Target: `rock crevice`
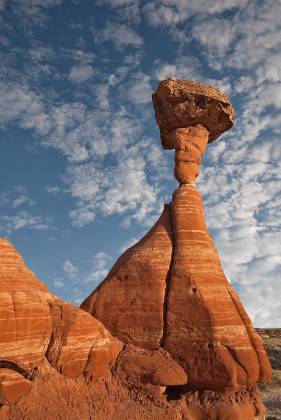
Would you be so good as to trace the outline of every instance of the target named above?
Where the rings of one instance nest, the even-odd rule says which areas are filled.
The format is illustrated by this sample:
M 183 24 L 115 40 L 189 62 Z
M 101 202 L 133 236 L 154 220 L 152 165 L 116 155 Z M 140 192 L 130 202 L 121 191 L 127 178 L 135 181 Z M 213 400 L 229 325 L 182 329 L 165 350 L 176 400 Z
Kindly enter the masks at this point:
M 165 346 L 166 337 L 167 331 L 167 323 L 168 303 L 170 287 L 171 274 L 173 265 L 174 253 L 174 246 L 172 248 L 170 262 L 165 281 L 165 287 L 163 303 L 163 316 L 162 314 L 163 319 L 163 323 L 162 336 L 159 343 L 162 348 Z M 173 230 L 172 230 L 171 234 L 173 238 L 172 244 L 173 243 L 174 244 L 175 240 Z M 172 223 L 172 219 L 171 222 L 171 228 L 173 229 Z M 170 209 L 170 204 L 169 207 Z

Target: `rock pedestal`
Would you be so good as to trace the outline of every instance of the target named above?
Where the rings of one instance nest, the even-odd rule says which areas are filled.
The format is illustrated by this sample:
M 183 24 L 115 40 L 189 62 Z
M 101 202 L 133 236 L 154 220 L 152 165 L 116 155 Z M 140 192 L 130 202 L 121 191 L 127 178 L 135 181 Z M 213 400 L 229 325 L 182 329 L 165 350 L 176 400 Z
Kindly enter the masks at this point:
M 230 390 L 250 395 L 257 382 L 270 380 L 271 367 L 262 345 L 238 297 L 225 277 L 219 258 L 205 222 L 201 196 L 194 185 L 199 172 L 199 165 L 207 145 L 233 125 L 234 114 L 227 97 L 218 90 L 210 86 L 189 81 L 169 79 L 160 83 L 153 97 L 156 119 L 159 126 L 162 146 L 167 149 L 175 148 L 175 176 L 180 185 L 173 195 L 172 202 L 165 206 L 164 212 L 155 226 L 142 240 L 123 254 L 102 283 L 82 304 L 82 308 L 89 312 L 102 321 L 112 334 L 126 343 L 136 345 L 142 348 L 157 351 L 162 348 L 184 370 L 187 379 L 185 384 L 178 382 L 182 390 L 225 392 Z M 262 413 L 261 405 L 256 409 L 257 399 L 249 397 L 247 401 L 249 420 Z M 223 420 L 222 411 L 215 408 L 212 414 Z M 110 311 L 105 310 L 110 304 Z M 242 418 L 241 405 L 239 409 Z

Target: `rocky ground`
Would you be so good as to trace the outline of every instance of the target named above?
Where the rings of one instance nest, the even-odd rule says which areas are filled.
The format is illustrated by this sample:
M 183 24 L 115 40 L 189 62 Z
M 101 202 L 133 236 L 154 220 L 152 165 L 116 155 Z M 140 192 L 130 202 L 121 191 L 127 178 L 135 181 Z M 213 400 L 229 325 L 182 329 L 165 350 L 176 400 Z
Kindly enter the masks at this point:
M 273 370 L 272 381 L 264 385 L 259 386 L 261 394 L 262 399 L 268 409 L 266 419 L 269 420 L 281 419 L 281 328 L 277 329 L 257 329 L 269 357 Z
M 164 395 L 155 396 L 144 390 L 125 387 L 120 380 L 111 376 L 100 380 L 86 387 L 83 379 L 75 380 L 63 377 L 46 362 L 46 370 L 42 367 L 34 383 L 32 392 L 22 398 L 21 403 L 13 406 L 3 406 L 0 410 L 0 420 L 29 420 L 33 419 L 48 420 L 52 418 L 60 420 L 69 419 L 75 420 L 88 419 L 100 420 L 111 419 L 127 419 L 150 420 L 154 419 L 171 420 L 185 420 L 199 417 L 190 415 L 186 396 Z M 260 390 L 262 398 L 268 409 L 266 416 L 266 420 L 281 420 L 281 329 L 264 329 L 258 331 L 270 358 L 273 368 L 273 374 L 272 381 L 266 385 L 261 385 Z M 210 392 L 194 397 L 199 405 L 211 405 L 221 404 L 221 401 L 214 401 Z M 242 420 L 248 420 L 244 416 Z

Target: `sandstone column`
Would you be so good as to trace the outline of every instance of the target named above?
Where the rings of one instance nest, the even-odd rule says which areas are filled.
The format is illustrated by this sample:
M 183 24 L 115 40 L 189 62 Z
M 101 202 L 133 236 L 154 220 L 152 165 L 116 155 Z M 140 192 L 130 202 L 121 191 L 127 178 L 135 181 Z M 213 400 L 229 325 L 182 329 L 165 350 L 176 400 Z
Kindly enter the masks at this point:
M 90 294 L 81 307 L 103 322 L 113 335 L 126 344 L 147 350 L 154 356 L 162 354 L 166 361 L 171 357 L 177 365 L 177 371 L 184 370 L 186 379 L 183 384 L 183 375 L 175 374 L 172 380 L 158 379 L 158 385 L 165 386 L 181 385 L 184 389 L 222 391 L 226 389 L 239 390 L 254 388 L 257 381 L 265 381 L 270 378 L 271 368 L 263 347 L 238 297 L 225 277 L 219 258 L 205 222 L 201 196 L 195 185 L 202 156 L 208 144 L 214 140 L 233 125 L 234 115 L 228 99 L 217 89 L 207 85 L 183 80 L 168 79 L 160 83 L 153 97 L 156 119 L 159 126 L 162 145 L 165 149 L 175 149 L 175 175 L 180 187 L 174 192 L 171 204 L 165 205 L 163 214 L 145 237 L 123 254 L 117 261 L 101 284 Z M 149 360 L 144 358 L 138 369 L 144 372 Z M 146 375 L 153 384 L 157 383 L 147 371 Z M 165 362 L 160 370 L 165 371 Z M 255 406 L 252 400 L 251 405 L 253 411 Z M 143 355 L 149 353 L 139 350 Z
M 269 379 L 271 370 L 266 354 L 256 333 L 236 294 L 226 279 L 215 248 L 208 231 L 204 216 L 201 195 L 196 189 L 195 180 L 199 173 L 199 165 L 207 144 L 233 125 L 234 116 L 232 108 L 227 98 L 218 90 L 210 86 L 189 81 L 169 79 L 160 83 L 153 97 L 156 119 L 159 126 L 163 148 L 175 148 L 175 176 L 180 185 L 173 195 L 171 207 L 174 248 L 166 300 L 166 322 L 162 345 L 186 371 L 190 388 L 199 389 L 217 389 L 255 384 L 258 380 L 263 381 Z

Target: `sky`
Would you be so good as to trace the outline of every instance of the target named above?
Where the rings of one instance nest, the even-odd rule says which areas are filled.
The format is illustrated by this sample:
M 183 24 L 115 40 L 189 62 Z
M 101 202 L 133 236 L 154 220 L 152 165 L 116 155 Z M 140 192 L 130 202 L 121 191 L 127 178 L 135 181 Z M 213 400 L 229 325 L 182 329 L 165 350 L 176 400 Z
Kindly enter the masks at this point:
M 281 327 L 281 41 L 281 0 L 0 0 L 0 235 L 9 239 L 23 257 L 29 268 L 58 296 L 79 305 L 106 275 L 118 256 L 128 247 L 140 239 L 159 217 L 165 202 L 169 202 L 177 184 L 173 176 L 173 151 L 162 151 L 150 96 L 161 80 L 171 77 L 201 81 L 217 86 L 230 97 L 236 116 L 235 126 L 206 149 L 197 184 L 202 194 L 207 222 L 228 279 L 239 295 L 256 327 Z

